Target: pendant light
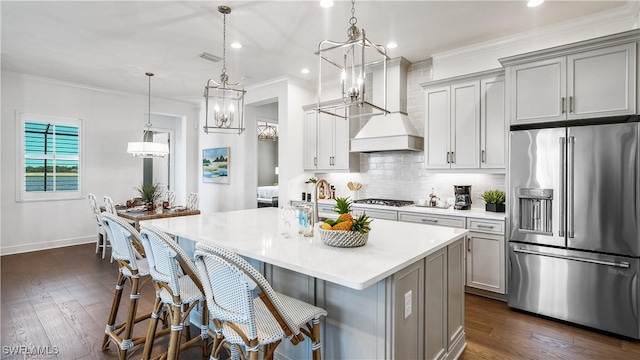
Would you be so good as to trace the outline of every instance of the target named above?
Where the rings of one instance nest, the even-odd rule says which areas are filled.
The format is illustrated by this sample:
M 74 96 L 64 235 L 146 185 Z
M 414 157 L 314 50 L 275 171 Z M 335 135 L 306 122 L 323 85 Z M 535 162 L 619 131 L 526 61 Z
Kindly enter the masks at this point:
M 321 41 L 315 54 L 318 55 L 319 61 L 317 103 L 317 111 L 326 113 L 344 118 L 352 118 L 390 113 L 386 110 L 387 72 L 387 62 L 389 58 L 384 47 L 373 43 L 366 37 L 365 30 L 357 27 L 357 19 L 355 15 L 355 0 L 352 1 L 350 25 L 347 31 L 348 39 L 344 42 L 325 40 Z M 367 75 L 375 72 L 383 76 L 382 81 L 383 86 L 382 103 L 374 104 L 367 90 Z M 322 94 L 323 80 L 326 84 L 327 78 L 331 82 L 324 87 L 335 88 L 340 86 L 341 100 L 337 107 L 335 102 L 323 103 Z M 323 71 L 326 66 L 331 73 L 328 77 L 327 70 Z
M 134 157 L 141 158 L 164 158 L 169 152 L 169 148 L 167 143 L 159 143 L 153 142 L 153 131 L 151 130 L 152 124 L 150 119 L 151 115 L 151 102 L 150 98 L 151 90 L 151 77 L 155 75 L 152 73 L 145 73 L 148 78 L 148 119 L 141 140 L 138 142 L 128 142 L 127 152 L 133 154 Z
M 258 140 L 263 141 L 276 141 L 278 137 L 277 128 L 277 127 L 266 122 L 262 125 L 258 125 L 257 128 Z
M 218 7 L 218 11 L 223 14 L 223 65 L 219 83 L 211 79 L 206 82 L 204 95 L 205 99 L 205 124 L 203 128 L 205 133 L 215 132 L 220 133 L 233 133 L 242 134 L 245 130 L 243 121 L 244 105 L 244 96 L 246 92 L 240 83 L 229 83 L 226 71 L 226 15 L 231 14 L 231 8 L 223 5 Z M 211 114 L 210 100 L 213 104 L 213 113 Z M 212 125 L 208 120 L 212 117 Z

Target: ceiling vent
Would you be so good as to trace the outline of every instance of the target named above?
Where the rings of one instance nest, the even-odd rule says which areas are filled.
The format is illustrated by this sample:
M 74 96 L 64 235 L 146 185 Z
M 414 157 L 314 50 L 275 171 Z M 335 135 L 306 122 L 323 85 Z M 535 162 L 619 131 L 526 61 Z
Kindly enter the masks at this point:
M 222 60 L 223 59 L 217 56 L 206 52 L 203 52 L 199 54 L 198 57 L 214 62 L 218 62 Z

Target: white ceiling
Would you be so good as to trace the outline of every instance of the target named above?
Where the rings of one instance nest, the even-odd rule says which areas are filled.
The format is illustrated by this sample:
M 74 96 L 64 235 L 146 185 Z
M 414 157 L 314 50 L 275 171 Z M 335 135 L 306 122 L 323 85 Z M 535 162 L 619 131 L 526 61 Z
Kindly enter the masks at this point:
M 56 1 L 1 1 L 2 69 L 103 88 L 142 94 L 147 94 L 147 79 L 144 72 L 153 72 L 152 95 L 187 100 L 200 98 L 206 79 L 218 79 L 223 64 L 202 60 L 197 55 L 205 51 L 222 57 L 222 15 L 217 10 L 218 5 L 227 4 L 233 9 L 227 17 L 227 71 L 231 82 L 241 81 L 244 86 L 286 75 L 315 82 L 318 59 L 313 53 L 322 39 L 345 41 L 351 5 L 349 1 L 337 1 L 333 8 L 323 9 L 317 1 L 87 1 L 70 2 Z M 527 8 L 524 1 L 369 1 L 357 0 L 355 13 L 360 27 L 366 29 L 368 39 L 383 45 L 390 41 L 398 42 L 398 48 L 388 51 L 391 57 L 403 56 L 412 62 L 428 58 L 433 54 L 534 29 L 609 10 L 625 5 L 625 1 L 548 1 L 538 8 Z M 240 41 L 243 49 L 230 49 L 230 41 Z M 305 66 L 312 72 L 306 76 L 299 72 Z

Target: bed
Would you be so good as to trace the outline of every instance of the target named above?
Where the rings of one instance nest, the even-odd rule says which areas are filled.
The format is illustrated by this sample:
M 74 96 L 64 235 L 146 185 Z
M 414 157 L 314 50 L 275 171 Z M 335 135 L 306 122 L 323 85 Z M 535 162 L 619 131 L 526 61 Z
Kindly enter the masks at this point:
M 257 207 L 278 207 L 278 186 L 258 186 L 257 191 Z

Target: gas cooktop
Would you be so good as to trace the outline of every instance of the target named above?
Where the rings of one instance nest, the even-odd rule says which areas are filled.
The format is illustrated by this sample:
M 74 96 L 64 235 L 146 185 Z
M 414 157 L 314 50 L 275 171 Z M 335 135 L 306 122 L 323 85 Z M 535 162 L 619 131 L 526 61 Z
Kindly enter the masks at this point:
M 397 200 L 382 199 L 372 198 L 368 198 L 366 199 L 362 199 L 353 201 L 354 203 L 361 204 L 365 204 L 378 205 L 398 207 L 413 205 L 414 203 L 413 201 Z

